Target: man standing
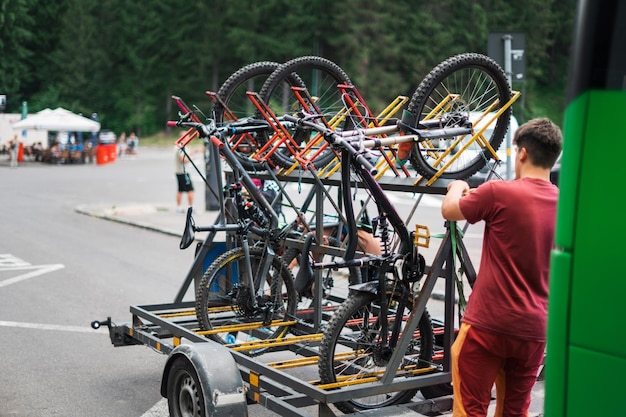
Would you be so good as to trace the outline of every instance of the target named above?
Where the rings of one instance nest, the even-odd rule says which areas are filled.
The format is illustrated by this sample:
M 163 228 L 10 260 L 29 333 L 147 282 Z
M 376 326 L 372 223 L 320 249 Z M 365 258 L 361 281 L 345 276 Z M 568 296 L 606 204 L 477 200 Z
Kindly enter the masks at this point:
M 175 146 L 175 172 L 177 180 L 177 190 L 176 195 L 177 213 L 184 213 L 185 211 L 182 206 L 182 199 L 183 193 L 187 193 L 188 205 L 192 208 L 194 197 L 194 188 L 186 165 L 190 160 L 187 154 L 184 153 L 183 150 Z
M 10 160 L 10 167 L 15 169 L 18 165 L 18 155 L 19 145 L 18 136 L 14 135 L 13 139 L 9 142 Z
M 514 144 L 517 148 L 515 167 L 516 180 L 510 181 L 489 181 L 472 190 L 465 181 L 456 180 L 450 183 L 442 205 L 442 215 L 447 221 L 466 220 L 470 223 L 485 220 L 485 228 L 480 269 L 452 350 L 452 365 L 454 400 L 453 416 L 486 416 L 494 381 L 496 385 L 496 416 L 527 416 L 530 400 L 530 395 L 543 359 L 545 345 L 550 254 L 554 241 L 558 188 L 550 182 L 550 172 L 562 149 L 562 135 L 560 129 L 548 119 L 540 118 L 525 123 L 515 133 Z

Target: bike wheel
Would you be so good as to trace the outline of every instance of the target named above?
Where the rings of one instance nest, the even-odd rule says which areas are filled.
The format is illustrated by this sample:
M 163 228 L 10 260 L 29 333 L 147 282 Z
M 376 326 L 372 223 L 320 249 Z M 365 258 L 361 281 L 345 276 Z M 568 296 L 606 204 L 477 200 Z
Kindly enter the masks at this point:
M 366 292 L 353 292 L 336 312 L 330 321 L 321 342 L 318 366 L 322 385 L 342 381 L 358 380 L 366 376 L 374 376 L 385 370 L 393 348 L 380 346 L 382 323 L 389 323 L 389 331 L 395 322 L 396 313 L 401 313 L 400 317 L 405 317 L 410 313 L 412 306 L 412 297 L 389 290 L 387 295 L 389 304 L 389 317 L 380 316 L 379 295 Z M 425 309 L 414 337 L 405 354 L 400 368 L 407 371 L 428 366 L 432 363 L 434 337 L 431 318 Z M 378 408 L 394 404 L 409 402 L 419 389 L 408 390 L 369 396 L 333 404 L 344 413 L 350 413 L 360 410 Z M 403 311 L 396 311 L 399 307 Z
M 281 64 L 269 61 L 261 61 L 244 66 L 230 76 L 218 90 L 217 95 L 222 102 L 215 102 L 213 110 L 216 123 L 220 125 L 255 115 L 256 109 L 247 95 L 247 91 L 258 91 L 266 80 Z M 263 169 L 263 161 L 256 160 L 251 156 L 260 148 L 256 132 L 229 136 L 227 140 L 227 144 L 240 161 L 245 169 L 251 171 Z
M 337 65 L 331 61 L 317 56 L 305 56 L 285 62 L 268 77 L 261 89 L 259 94 L 262 99 L 270 108 L 275 115 L 292 114 L 303 108 L 302 104 L 298 99 L 291 87 L 302 87 L 293 82 L 293 74 L 297 74 L 312 97 L 315 104 L 332 127 L 340 128 L 351 122 L 348 116 L 339 116 L 332 122 L 333 117 L 345 112 L 345 108 L 341 93 L 337 86 L 341 84 L 351 85 L 351 81 L 345 72 Z M 316 169 L 326 165 L 336 156 L 320 135 L 313 134 L 310 130 L 295 126 L 288 130 L 292 140 L 278 144 L 270 144 L 269 157 L 277 165 L 288 169 L 297 161 L 296 155 L 309 159 Z M 268 142 L 272 136 L 268 136 L 263 139 Z M 312 138 L 317 139 L 312 143 Z
M 250 261 L 252 277 L 255 278 L 256 288 L 251 290 L 244 277 L 248 276 L 246 255 L 242 247 L 237 247 L 223 254 L 214 261 L 204 274 L 198 286 L 196 297 L 196 315 L 201 328 L 209 338 L 223 344 L 229 344 L 277 338 L 285 335 L 289 329 L 289 324 L 282 324 L 293 319 L 297 304 L 297 298 L 294 288 L 293 277 L 288 267 L 280 257 L 274 257 L 270 266 L 263 279 L 259 279 L 262 273 L 260 269 L 267 252 L 261 248 L 250 248 Z M 256 355 L 267 351 L 267 346 L 246 351 L 251 355 Z M 244 327 L 237 330 L 227 326 L 244 325 Z M 257 306 L 251 305 L 252 296 L 256 300 Z
M 495 61 L 488 57 L 474 53 L 466 53 L 449 58 L 434 68 L 422 81 L 410 100 L 407 110 L 415 116 L 417 122 L 429 119 L 439 119 L 447 114 L 456 113 L 466 116 L 474 123 L 474 132 L 478 132 L 511 98 L 511 90 L 505 73 Z M 432 178 L 445 167 L 439 178 L 458 179 L 466 179 L 481 169 L 492 156 L 491 151 L 477 140 L 471 143 L 472 134 L 443 139 L 425 140 L 414 143 L 410 156 L 411 162 L 418 173 L 427 178 Z M 484 139 L 496 151 L 500 145 L 508 128 L 511 111 L 510 106 L 483 133 Z M 449 127 L 444 122 L 440 127 Z M 466 145 L 468 149 L 462 150 Z

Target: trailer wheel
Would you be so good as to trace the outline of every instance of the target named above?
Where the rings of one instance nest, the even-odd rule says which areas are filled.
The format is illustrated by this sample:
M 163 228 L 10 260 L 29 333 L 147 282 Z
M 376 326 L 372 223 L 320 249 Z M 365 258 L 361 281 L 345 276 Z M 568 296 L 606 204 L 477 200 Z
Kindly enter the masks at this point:
M 168 376 L 167 389 L 167 394 L 170 417 L 205 417 L 204 402 L 203 394 L 198 376 L 193 366 L 185 357 L 182 356 L 175 359 L 172 365 Z

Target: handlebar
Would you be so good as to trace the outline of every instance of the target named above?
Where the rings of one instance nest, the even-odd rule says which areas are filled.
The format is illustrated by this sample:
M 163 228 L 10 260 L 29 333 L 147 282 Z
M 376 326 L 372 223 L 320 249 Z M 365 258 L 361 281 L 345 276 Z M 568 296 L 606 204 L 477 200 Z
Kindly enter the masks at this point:
M 285 115 L 283 120 L 302 126 L 310 128 L 321 133 L 331 146 L 337 149 L 344 150 L 365 170 L 369 172 L 373 176 L 377 175 L 378 171 L 363 154 L 354 146 L 353 142 L 347 140 L 339 134 L 325 125 L 323 124 L 314 122 L 305 118 L 301 118 L 290 115 Z
M 242 120 L 218 127 L 216 126 L 214 121 L 212 119 L 208 124 L 185 120 L 187 118 L 183 117 L 184 118 L 178 121 L 167 121 L 167 127 L 174 127 L 193 128 L 198 131 L 201 137 L 206 138 L 213 136 L 221 136 L 225 134 L 232 135 L 262 131 L 270 128 L 269 124 L 265 121 L 251 118 Z

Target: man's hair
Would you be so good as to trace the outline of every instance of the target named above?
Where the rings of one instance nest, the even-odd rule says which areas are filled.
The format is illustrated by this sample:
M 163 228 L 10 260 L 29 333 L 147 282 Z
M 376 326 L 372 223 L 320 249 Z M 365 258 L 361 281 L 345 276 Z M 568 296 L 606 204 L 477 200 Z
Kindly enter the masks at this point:
M 519 149 L 526 148 L 531 164 L 545 168 L 552 168 L 559 156 L 562 148 L 562 133 L 559 127 L 547 118 L 535 118 L 523 124 L 517 129 L 513 142 Z

